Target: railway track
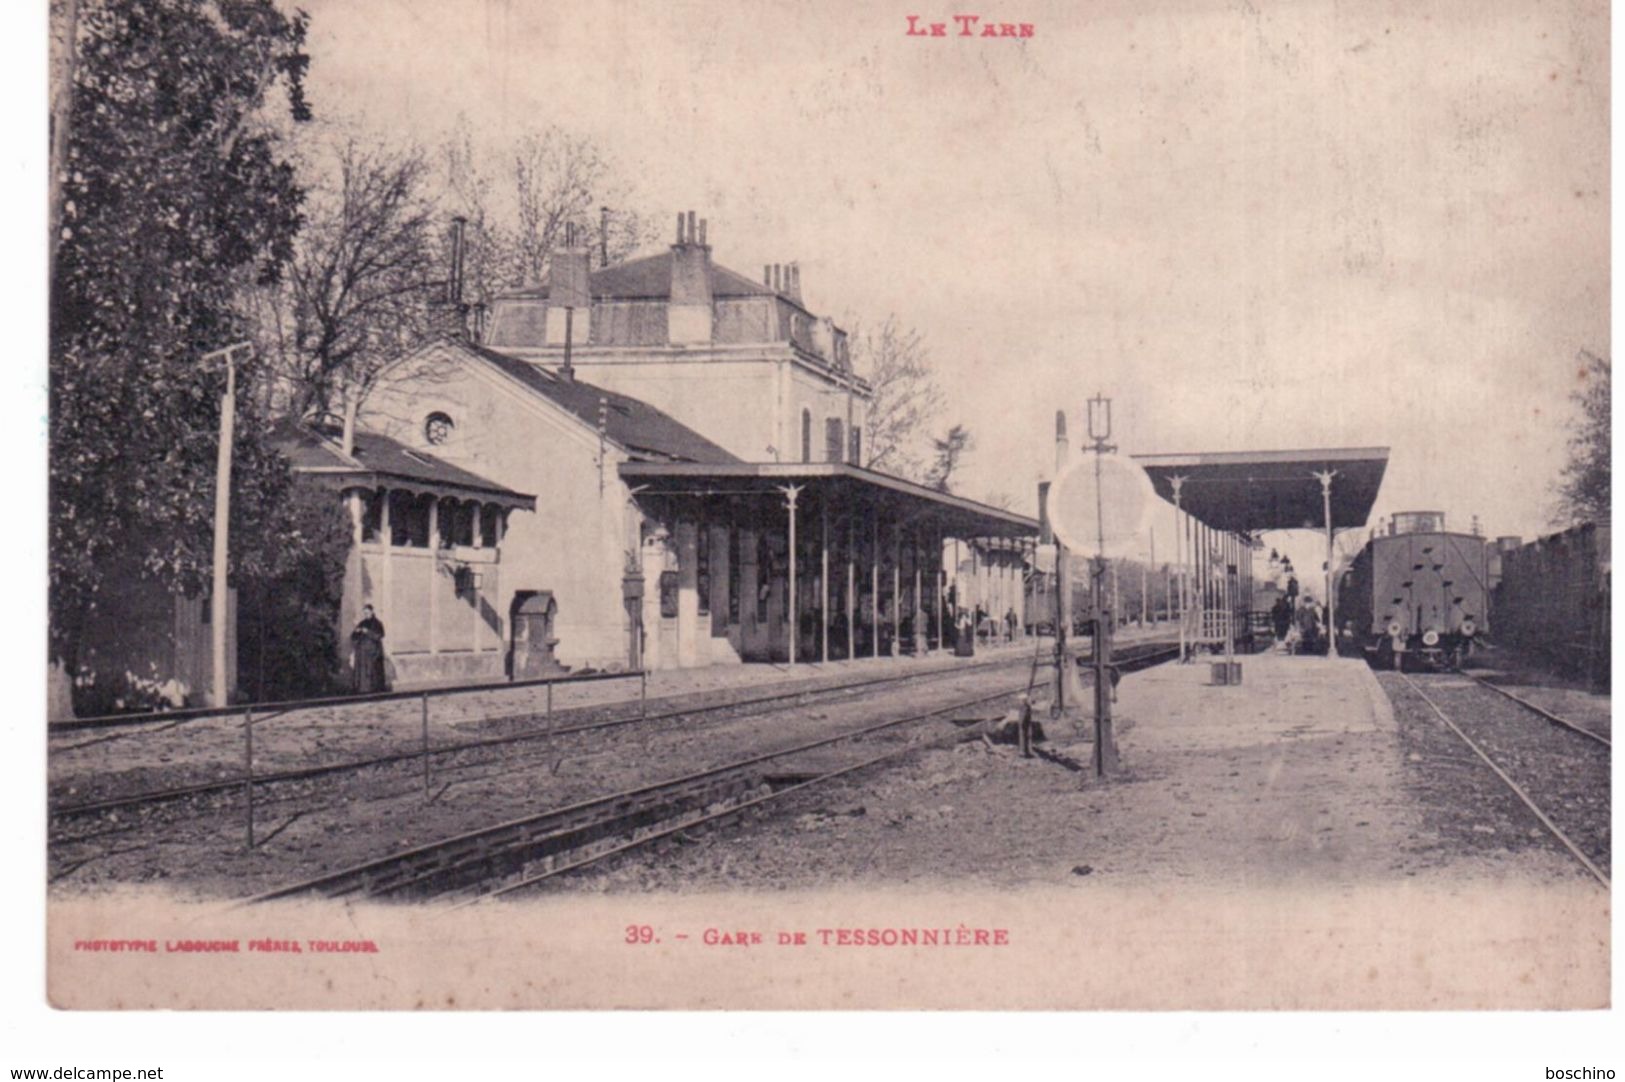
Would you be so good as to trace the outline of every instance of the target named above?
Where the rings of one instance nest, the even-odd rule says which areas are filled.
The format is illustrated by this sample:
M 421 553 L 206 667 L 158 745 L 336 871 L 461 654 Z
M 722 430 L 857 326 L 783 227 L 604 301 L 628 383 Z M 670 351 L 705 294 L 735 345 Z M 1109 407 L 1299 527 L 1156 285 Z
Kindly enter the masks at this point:
M 1426 683 L 1427 689 L 1409 674 L 1399 673 L 1398 678 L 1474 753 L 1538 820 L 1541 826 L 1606 889 L 1610 887 L 1609 763 L 1612 747 L 1606 738 L 1477 678 L 1459 674 Z M 1475 696 L 1480 687 L 1497 693 L 1502 699 L 1471 698 L 1456 693 L 1466 691 Z M 1550 724 L 1533 731 L 1526 722 L 1530 712 Z M 1521 708 L 1510 717 L 1503 699 Z M 1546 807 L 1530 792 L 1537 789 Z
M 244 792 L 250 784 L 257 789 L 392 766 L 420 763 L 426 759 L 440 764 L 435 769 L 443 774 L 490 765 L 501 757 L 467 760 L 470 753 L 625 728 L 781 704 L 792 707 L 805 705 L 822 697 L 837 697 L 879 687 L 977 671 L 1031 664 L 1029 657 L 1010 657 L 951 669 L 896 674 L 819 687 L 796 687 L 708 703 L 683 703 L 672 708 L 565 725 L 550 723 L 514 733 L 432 745 L 339 762 L 255 773 L 252 777 L 239 774 L 208 781 L 141 791 L 90 801 L 49 804 L 49 816 L 54 823 L 133 808 Z M 504 713 L 466 720 L 459 724 L 479 726 L 494 722 L 535 721 L 541 714 L 519 715 Z M 464 758 L 461 762 L 447 764 L 454 757 Z
M 1596 732 L 1589 728 L 1548 710 L 1484 678 L 1464 671 L 1461 675 L 1540 716 L 1553 724 L 1576 733 L 1611 749 L 1611 741 L 1609 737 Z
M 306 896 L 348 899 L 423 899 L 460 894 L 457 905 L 469 905 L 534 887 L 550 879 L 712 823 L 762 809 L 795 794 L 961 736 L 958 728 L 917 738 L 903 731 L 922 722 L 1009 699 L 1030 689 L 1025 685 L 959 700 L 796 745 L 768 751 L 661 782 L 587 800 L 469 832 L 269 891 L 245 900 L 245 905 Z M 1177 649 L 1158 646 L 1121 659 L 1124 671 L 1142 669 L 1177 657 Z

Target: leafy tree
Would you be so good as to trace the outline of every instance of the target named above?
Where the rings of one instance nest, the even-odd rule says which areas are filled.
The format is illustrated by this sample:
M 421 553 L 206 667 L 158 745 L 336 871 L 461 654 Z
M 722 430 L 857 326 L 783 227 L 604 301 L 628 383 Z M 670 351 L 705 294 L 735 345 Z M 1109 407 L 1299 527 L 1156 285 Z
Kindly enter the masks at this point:
M 277 528 L 258 538 L 260 564 L 268 570 L 250 581 L 240 593 L 238 651 L 239 683 L 250 701 L 276 701 L 329 694 L 340 690 L 340 618 L 346 563 L 352 544 L 352 525 L 337 491 L 325 485 L 298 484 L 279 506 Z
M 902 328 L 894 314 L 873 330 L 855 330 L 851 338 L 854 368 L 866 376 L 874 392 L 867 414 L 867 467 L 913 480 L 923 480 L 926 473 L 924 458 L 928 428 L 942 411 L 943 397 L 933 378 L 929 355 L 918 330 Z
M 964 456 L 973 447 L 973 439 L 968 429 L 960 424 L 954 424 L 943 437 L 932 441 L 935 452 L 935 458 L 923 481 L 927 486 L 945 494 L 950 491 L 951 478 Z
M 1569 455 L 1559 490 L 1559 515 L 1568 523 L 1609 520 L 1611 511 L 1611 405 L 1611 361 L 1582 350 L 1579 355 L 1581 386 L 1571 396 L 1578 414 L 1569 443 Z
M 292 348 L 286 352 L 285 377 L 292 386 L 291 412 L 296 416 L 350 416 L 345 407 L 358 407 L 382 366 L 416 346 L 430 334 L 444 307 L 447 264 L 440 260 L 436 242 L 436 214 L 427 194 L 428 165 L 420 151 L 367 147 L 351 141 L 341 146 L 310 188 L 306 216 L 289 279 Z
M 58 94 L 59 152 L 51 164 L 61 212 L 53 249 L 49 335 L 51 657 L 73 667 L 80 630 L 95 616 L 98 591 L 111 577 L 142 573 L 178 590 L 199 588 L 209 570 L 216 442 L 225 371 L 199 358 L 248 334 L 236 302 L 245 286 L 276 280 L 291 257 L 302 196 L 272 128 L 270 97 L 280 88 L 290 117 L 305 120 L 305 15 L 284 15 L 268 0 L 77 0 L 71 30 L 59 27 L 58 63 L 71 63 L 71 91 Z M 286 465 L 265 447 L 252 397 L 242 396 L 235 452 L 233 538 L 255 535 L 287 489 Z M 258 365 L 240 365 L 239 386 L 252 385 Z M 246 570 L 241 544 L 234 553 L 238 573 Z

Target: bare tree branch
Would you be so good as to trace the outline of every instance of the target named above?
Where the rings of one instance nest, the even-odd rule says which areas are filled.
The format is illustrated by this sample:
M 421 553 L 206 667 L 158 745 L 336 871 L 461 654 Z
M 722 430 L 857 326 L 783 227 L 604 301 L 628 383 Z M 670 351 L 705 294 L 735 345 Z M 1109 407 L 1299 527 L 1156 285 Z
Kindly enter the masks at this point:
M 942 412 L 944 401 L 931 372 L 928 352 L 918 331 L 901 328 L 895 315 L 890 316 L 875 330 L 856 329 L 851 336 L 854 367 L 872 384 L 873 396 L 868 411 L 868 450 L 867 467 L 918 481 L 925 476 L 925 456 L 931 451 L 928 430 Z

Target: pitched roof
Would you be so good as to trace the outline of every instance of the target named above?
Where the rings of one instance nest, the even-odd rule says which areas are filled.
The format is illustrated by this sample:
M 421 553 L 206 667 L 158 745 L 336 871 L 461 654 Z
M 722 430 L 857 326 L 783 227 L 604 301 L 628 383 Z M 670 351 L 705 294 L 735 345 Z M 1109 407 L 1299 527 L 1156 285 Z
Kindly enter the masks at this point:
M 497 497 L 502 502 L 533 509 L 536 497 L 511 489 L 424 452 L 412 449 L 385 435 L 365 430 L 356 431 L 353 452 L 346 456 L 342 450 L 340 428 L 331 424 L 284 424 L 275 435 L 275 444 L 296 473 L 403 480 L 469 493 Z
M 600 422 L 600 400 L 608 407 L 603 414 L 607 438 L 627 450 L 634 459 L 660 462 L 733 463 L 741 460 L 667 414 L 642 401 L 577 380 L 565 380 L 545 368 L 481 346 L 460 342 L 455 345 L 562 407 L 596 430 Z
M 590 292 L 594 298 L 617 299 L 666 299 L 670 297 L 673 258 L 670 250 L 592 271 L 589 275 Z M 710 264 L 714 297 L 773 296 L 777 292 L 771 287 L 714 262 Z M 516 289 L 502 295 L 506 297 L 546 298 L 549 294 L 550 282 L 544 281 L 539 284 Z M 793 303 L 800 303 L 785 295 Z

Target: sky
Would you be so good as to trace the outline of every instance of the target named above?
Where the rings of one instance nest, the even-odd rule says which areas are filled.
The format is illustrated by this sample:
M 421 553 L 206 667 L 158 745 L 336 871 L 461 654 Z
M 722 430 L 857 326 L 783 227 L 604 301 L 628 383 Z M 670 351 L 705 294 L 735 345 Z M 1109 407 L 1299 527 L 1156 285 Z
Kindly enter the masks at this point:
M 495 147 L 551 123 L 594 138 L 617 162 L 639 209 L 659 221 L 691 208 L 709 220 L 715 259 L 752 276 L 765 263 L 799 261 L 807 305 L 849 327 L 895 316 L 924 335 L 949 404 L 939 427 L 963 421 L 976 440 L 957 490 L 1033 510 L 1036 483 L 1053 465 L 1053 412 L 1064 407 L 1076 432 L 1089 394 L 1113 397 L 1119 445 L 1129 454 L 1387 445 L 1392 457 L 1374 516 L 1415 508 L 1444 509 L 1453 528 L 1532 536 L 1549 530 L 1581 350 L 1610 355 L 1607 5 L 1586 3 L 1104 2 L 1083 4 L 1012 0 L 982 18 L 1032 24 L 1031 38 L 958 37 L 952 9 L 909 3 L 525 3 L 520 0 L 304 0 L 312 16 L 312 105 L 391 136 L 434 141 L 462 115 Z M 907 15 L 948 23 L 949 37 L 908 36 Z

